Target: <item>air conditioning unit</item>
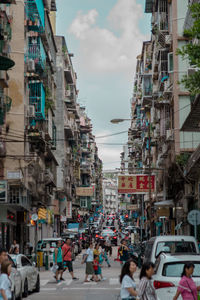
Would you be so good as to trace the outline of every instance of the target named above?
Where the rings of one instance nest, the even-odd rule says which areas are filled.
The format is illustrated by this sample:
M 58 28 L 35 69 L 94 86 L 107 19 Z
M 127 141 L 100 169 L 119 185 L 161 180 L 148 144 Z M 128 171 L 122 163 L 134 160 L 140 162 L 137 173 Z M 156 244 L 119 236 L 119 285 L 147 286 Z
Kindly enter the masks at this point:
M 66 90 L 65 92 L 65 96 L 68 97 L 70 97 L 71 91 L 70 90 Z
M 194 73 L 200 70 L 200 68 L 194 66 L 190 66 L 187 71 L 187 76 L 192 76 L 190 75 L 196 74 Z
M 173 130 L 167 130 L 166 132 L 166 136 L 167 140 L 173 140 Z
M 165 44 L 167 45 L 171 45 L 172 41 L 172 35 L 165 35 Z
M 69 146 L 66 150 L 67 155 L 68 154 L 71 154 L 71 148 Z
M 30 59 L 27 64 L 27 68 L 29 72 L 34 72 L 35 70 L 35 61 L 31 59 Z
M 28 108 L 28 116 L 34 118 L 35 116 L 35 106 L 33 105 L 29 105 Z

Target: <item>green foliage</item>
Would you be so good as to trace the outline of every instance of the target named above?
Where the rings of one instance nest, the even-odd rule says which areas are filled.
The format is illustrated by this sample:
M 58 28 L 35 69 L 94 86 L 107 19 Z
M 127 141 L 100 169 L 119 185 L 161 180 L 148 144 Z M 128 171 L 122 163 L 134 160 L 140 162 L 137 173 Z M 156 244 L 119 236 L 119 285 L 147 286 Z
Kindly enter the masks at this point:
M 183 76 L 182 80 L 178 84 L 182 83 L 187 90 L 193 95 L 200 93 L 200 84 L 199 86 L 200 78 L 200 45 L 198 44 L 193 44 L 193 40 L 196 39 L 200 39 L 200 3 L 193 3 L 189 8 L 191 12 L 193 20 L 193 24 L 191 28 L 184 31 L 184 36 L 188 38 L 188 43 L 181 48 L 182 49 L 177 49 L 177 55 L 178 55 L 182 56 L 183 60 L 188 60 L 191 66 L 193 66 L 197 69 L 195 73 L 188 76 Z
M 180 155 L 176 155 L 176 161 L 180 166 L 181 167 L 187 166 L 186 165 L 190 156 L 190 154 L 188 153 L 181 153 Z

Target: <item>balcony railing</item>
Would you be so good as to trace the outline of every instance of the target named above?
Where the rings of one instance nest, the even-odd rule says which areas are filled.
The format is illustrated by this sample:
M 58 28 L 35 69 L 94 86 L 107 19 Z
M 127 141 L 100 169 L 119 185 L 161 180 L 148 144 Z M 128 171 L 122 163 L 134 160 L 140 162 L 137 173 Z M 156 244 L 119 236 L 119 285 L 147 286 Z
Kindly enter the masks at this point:
M 28 48 L 28 53 L 27 55 L 29 60 L 33 60 L 35 63 L 35 65 L 39 66 L 43 69 L 45 68 L 46 58 L 46 56 L 42 42 L 40 38 L 37 38 L 36 43 L 29 43 Z
M 45 16 L 44 9 L 43 0 L 26 0 L 25 3 L 25 9 L 26 17 L 25 24 L 28 25 L 29 29 L 34 31 L 43 32 L 45 27 Z
M 45 91 L 42 83 L 40 82 L 34 81 L 29 83 L 29 103 L 30 105 L 34 105 L 35 109 L 35 116 L 36 120 L 45 120 Z

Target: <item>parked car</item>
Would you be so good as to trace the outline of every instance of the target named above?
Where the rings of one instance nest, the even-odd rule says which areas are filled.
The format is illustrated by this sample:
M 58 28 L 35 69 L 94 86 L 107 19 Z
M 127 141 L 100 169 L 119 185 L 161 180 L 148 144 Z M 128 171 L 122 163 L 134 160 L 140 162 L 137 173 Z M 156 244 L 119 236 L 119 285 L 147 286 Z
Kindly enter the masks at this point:
M 191 236 L 176 235 L 171 235 L 173 236 L 161 236 L 153 237 L 146 243 L 146 247 L 144 256 L 144 262 L 149 261 L 155 263 L 156 259 L 159 255 L 159 254 L 163 252 L 175 254 L 178 253 L 183 253 L 185 254 L 190 253 L 195 254 L 199 254 L 199 250 L 197 242 L 195 238 Z
M 10 256 L 9 254 L 8 256 L 9 262 L 10 260 L 12 264 L 12 268 L 10 276 L 11 284 L 12 300 L 15 300 L 17 298 L 20 300 L 22 300 L 22 278 L 20 273 L 17 268 L 17 266 L 13 260 Z
M 22 289 L 23 297 L 27 297 L 29 293 L 30 292 L 34 292 L 32 291 L 39 292 L 40 290 L 40 278 L 39 273 L 36 267 L 34 261 L 32 264 L 31 262 L 26 256 L 22 254 L 17 254 L 19 255 L 10 255 L 12 259 L 15 263 L 17 267 L 17 269 L 20 273 L 22 280 Z
M 191 262 L 195 265 L 194 272 L 192 277 L 198 287 L 200 284 L 200 255 L 192 255 L 174 254 L 176 255 L 170 254 L 162 253 L 159 257 L 156 262 L 156 267 L 155 274 L 153 277 L 153 284 L 156 290 L 158 300 L 167 300 L 171 299 L 175 296 L 179 281 L 180 281 L 184 265 L 187 262 Z M 181 295 L 180 297 L 177 299 L 181 299 Z

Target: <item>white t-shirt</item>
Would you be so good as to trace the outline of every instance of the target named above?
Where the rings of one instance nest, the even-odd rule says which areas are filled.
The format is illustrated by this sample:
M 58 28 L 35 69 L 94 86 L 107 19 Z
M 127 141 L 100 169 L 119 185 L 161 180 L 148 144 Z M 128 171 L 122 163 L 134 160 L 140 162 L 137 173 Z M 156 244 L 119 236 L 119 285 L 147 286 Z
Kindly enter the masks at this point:
M 93 249 L 88 248 L 86 252 L 87 256 L 88 254 L 86 261 L 87 262 L 93 262 L 94 258 L 93 251 Z
M 0 291 L 1 289 L 5 290 L 6 295 L 8 299 L 11 299 L 12 295 L 11 294 L 11 282 L 7 274 L 1 274 L 0 277 Z M 4 299 L 3 298 L 1 294 L 0 292 L 0 299 Z
M 127 298 L 130 297 L 134 297 L 132 296 L 131 296 L 128 290 L 128 288 L 132 288 L 136 290 L 136 283 L 132 280 L 130 276 L 126 275 L 123 278 L 121 286 L 121 299 Z

